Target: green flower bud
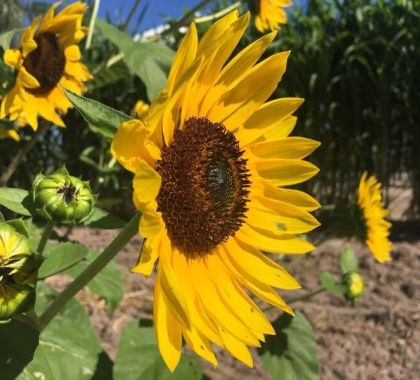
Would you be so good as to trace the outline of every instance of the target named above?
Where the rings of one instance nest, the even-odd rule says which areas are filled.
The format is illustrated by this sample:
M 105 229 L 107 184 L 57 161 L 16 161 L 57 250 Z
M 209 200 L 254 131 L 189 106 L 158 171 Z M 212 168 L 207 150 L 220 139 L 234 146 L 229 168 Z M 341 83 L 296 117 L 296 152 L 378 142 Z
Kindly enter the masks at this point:
M 89 183 L 72 176 L 63 168 L 50 175 L 46 176 L 39 174 L 36 178 L 33 185 L 33 199 L 36 211 L 42 216 L 49 220 L 66 224 L 73 224 L 82 222 L 90 216 L 96 202 L 96 197 L 92 193 Z
M 345 275 L 344 280 L 347 289 L 345 294 L 346 298 L 352 301 L 361 296 L 364 290 L 364 284 L 363 279 L 359 273 L 355 272 L 350 272 Z
M 38 268 L 42 260 L 39 255 L 31 252 L 29 244 L 28 238 L 18 232 L 11 226 L 5 222 L 0 222 L 0 320 L 5 320 L 10 319 L 14 314 L 25 312 L 29 310 L 33 307 L 35 299 L 35 288 Z

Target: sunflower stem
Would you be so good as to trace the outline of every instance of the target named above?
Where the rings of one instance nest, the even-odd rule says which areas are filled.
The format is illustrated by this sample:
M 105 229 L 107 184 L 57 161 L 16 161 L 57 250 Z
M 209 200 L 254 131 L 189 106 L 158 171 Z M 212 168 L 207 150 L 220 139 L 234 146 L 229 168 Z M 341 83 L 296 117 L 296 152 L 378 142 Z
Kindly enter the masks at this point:
M 326 290 L 325 288 L 321 286 L 322 287 L 317 288 L 314 290 L 301 295 L 287 300 L 285 301 L 289 304 L 291 304 L 300 301 L 302 301 L 310 299 L 315 296 L 325 291 Z
M 49 323 L 71 299 L 99 273 L 116 255 L 136 234 L 138 230 L 138 225 L 140 218 L 140 213 L 137 212 L 115 238 L 93 262 L 61 293 L 57 297 L 47 308 L 41 316 L 40 318 L 41 326 L 41 332 Z
M 241 5 L 241 1 L 238 1 L 224 9 L 220 10 L 220 11 L 210 15 L 201 17 L 195 19 L 194 22 L 198 24 L 199 23 L 209 22 L 219 18 L 227 14 L 237 8 Z
M 42 255 L 45 248 L 45 246 L 49 238 L 53 228 L 54 223 L 52 221 L 48 221 L 47 225 L 46 225 L 41 237 L 41 238 L 38 244 L 37 251 L 38 253 Z
M 0 186 L 6 186 L 9 180 L 22 162 L 26 157 L 29 152 L 34 146 L 38 140 L 46 131 L 48 127 L 48 123 L 42 123 L 36 131 L 32 136 L 30 140 L 28 140 L 18 153 L 13 159 L 0 178 Z
M 93 36 L 94 28 L 100 4 L 100 0 L 95 0 L 94 2 L 94 6 L 91 18 L 90 20 L 88 34 L 86 39 L 85 48 L 87 51 L 91 46 Z

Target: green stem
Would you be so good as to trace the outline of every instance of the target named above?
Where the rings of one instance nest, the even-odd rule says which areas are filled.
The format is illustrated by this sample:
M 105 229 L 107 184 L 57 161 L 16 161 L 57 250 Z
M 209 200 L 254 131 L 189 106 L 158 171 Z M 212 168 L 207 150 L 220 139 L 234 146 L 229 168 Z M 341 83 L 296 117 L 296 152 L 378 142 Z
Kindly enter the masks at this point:
M 24 160 L 29 152 L 33 147 L 41 136 L 44 134 L 48 127 L 48 123 L 42 123 L 37 130 L 32 136 L 30 140 L 28 140 L 18 153 L 12 160 L 9 165 L 3 173 L 0 179 L 0 186 L 6 186 L 9 180 L 23 160 Z
M 49 323 L 60 311 L 83 287 L 87 285 L 92 278 L 96 276 L 137 233 L 138 229 L 138 225 L 140 218 L 140 213 L 136 213 L 132 218 L 103 252 L 62 292 L 58 296 L 48 307 L 40 317 L 41 325 L 41 330 L 43 330 Z
M 53 228 L 54 223 L 52 221 L 48 221 L 48 222 L 44 230 L 40 240 L 38 244 L 37 251 L 39 254 L 43 254 L 44 249 L 47 242 L 49 238 Z
M 223 16 L 229 13 L 240 6 L 242 2 L 238 1 L 236 2 L 230 6 L 215 13 L 210 15 L 197 18 L 193 21 L 197 24 L 200 23 L 209 22 L 222 17 Z
M 286 300 L 287 303 L 290 304 L 300 301 L 303 301 L 311 298 L 325 291 L 325 288 L 323 287 L 319 287 L 319 288 L 296 297 Z

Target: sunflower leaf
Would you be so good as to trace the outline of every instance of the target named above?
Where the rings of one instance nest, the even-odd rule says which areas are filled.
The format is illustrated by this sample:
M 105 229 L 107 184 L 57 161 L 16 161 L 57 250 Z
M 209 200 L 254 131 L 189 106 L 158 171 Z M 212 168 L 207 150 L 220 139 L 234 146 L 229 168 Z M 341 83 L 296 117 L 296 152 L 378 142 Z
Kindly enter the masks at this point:
M 131 117 L 121 112 L 92 99 L 77 95 L 70 91 L 65 90 L 66 95 L 70 101 L 78 111 L 87 123 L 89 128 L 94 132 L 108 138 L 112 139 L 120 125 L 122 123 L 131 119 Z
M 262 360 L 265 367 L 272 376 L 273 379 L 296 380 L 318 380 L 318 363 L 316 351 L 316 344 L 312 327 L 309 322 L 302 313 L 297 312 L 295 318 L 285 313 L 272 324 L 276 331 L 276 335 L 266 337 L 266 342 L 259 351 Z
M 26 216 L 31 216 L 33 207 L 29 192 L 22 189 L 8 188 L 2 187 L 4 188 L 0 188 L 0 205 L 18 214 Z
M 5 380 L 14 379 L 20 374 L 27 364 L 31 362 L 35 351 L 39 343 L 39 332 L 33 327 L 23 321 L 13 320 L 9 322 L 0 324 L 0 368 L 1 378 Z
M 345 247 L 343 251 L 342 252 L 340 260 L 340 265 L 342 273 L 344 274 L 352 272 L 357 272 L 358 268 L 358 260 L 353 250 L 349 247 Z
M 342 295 L 346 292 L 346 288 L 345 285 L 336 282 L 331 273 L 326 271 L 322 271 L 320 275 L 320 281 L 323 287 L 330 293 L 337 295 Z
M 0 37 L 0 45 L 4 50 L 9 49 L 13 38 L 16 33 L 22 30 L 23 29 L 17 28 L 10 30 L 1 34 Z
M 154 330 L 152 327 L 141 327 L 138 320 L 132 320 L 124 330 L 121 338 L 115 363 L 113 376 L 115 380 L 201 380 L 202 378 L 202 368 L 198 360 L 194 357 L 184 353 L 175 371 L 172 374 L 165 365 L 157 347 Z
M 106 38 L 118 47 L 123 56 L 124 61 L 131 72 L 139 77 L 145 84 L 147 91 L 147 95 L 150 101 L 165 87 L 167 79 L 167 75 L 174 55 L 174 51 L 165 45 L 157 43 L 144 43 L 134 41 L 131 36 L 106 22 L 98 18 L 96 26 Z

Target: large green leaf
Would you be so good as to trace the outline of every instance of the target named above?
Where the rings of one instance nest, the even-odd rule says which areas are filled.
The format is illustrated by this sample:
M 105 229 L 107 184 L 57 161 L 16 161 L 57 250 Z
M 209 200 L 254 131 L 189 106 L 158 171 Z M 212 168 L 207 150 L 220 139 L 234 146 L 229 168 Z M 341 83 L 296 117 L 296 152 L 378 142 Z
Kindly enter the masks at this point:
M 59 273 L 73 266 L 79 262 L 87 256 L 89 250 L 85 245 L 68 242 L 52 245 L 48 246 L 45 251 L 46 258 L 41 266 L 39 270 L 39 278 L 45 278 L 57 273 Z
M 289 380 L 314 380 L 318 379 L 318 363 L 316 351 L 316 344 L 313 331 L 311 325 L 302 313 L 297 312 L 295 318 L 285 313 L 273 323 L 276 333 L 274 336 L 268 336 L 266 342 L 260 350 L 260 355 L 265 367 L 274 379 Z
M 98 356 L 102 351 L 88 317 L 83 308 L 74 298 L 66 306 L 51 322 L 44 331 L 40 335 L 39 345 L 35 353 L 33 361 L 26 367 L 24 371 L 18 378 L 18 380 L 37 380 L 41 379 L 48 380 L 90 380 L 95 372 Z M 44 308 L 48 300 L 55 297 L 55 292 L 41 285 L 38 289 L 38 295 L 37 308 Z
M 146 87 L 149 100 L 153 100 L 156 94 L 164 88 L 166 84 L 167 77 L 166 73 L 168 72 L 174 55 L 174 51 L 165 45 L 157 43 L 143 43 L 133 41 L 131 36 L 106 22 L 98 18 L 96 25 L 103 35 L 119 48 L 124 56 L 124 61 L 131 72 L 138 76 L 144 83 Z
M 30 196 L 28 191 L 22 189 L 8 188 L 2 187 L 0 190 L 0 206 L 3 206 L 8 209 L 18 214 L 26 216 L 31 216 L 31 209 L 32 203 L 30 199 Z
M 109 309 L 113 310 L 117 307 L 123 296 L 124 288 L 121 273 L 114 261 L 111 261 L 101 272 L 90 281 L 87 285 L 91 292 L 100 296 L 106 300 Z M 93 251 L 89 251 L 86 257 L 76 265 L 70 268 L 66 272 L 67 274 L 75 278 L 90 264 L 98 257 L 98 253 Z
M 32 359 L 39 342 L 39 334 L 37 330 L 31 326 L 21 321 L 13 320 L 9 323 L 5 324 L 0 324 L 0 378 L 3 380 L 14 380 L 21 373 L 23 369 Z
M 81 96 L 75 94 L 70 91 L 65 90 L 66 95 L 70 101 L 79 112 L 88 124 L 89 128 L 94 132 L 108 138 L 113 138 L 117 130 L 122 123 L 131 119 L 131 117 L 121 112 L 94 100 Z
M 198 380 L 202 378 L 202 370 L 201 365 L 195 357 L 185 354 L 182 355 L 180 362 L 173 374 L 168 370 L 162 359 L 157 347 L 155 337 L 154 331 L 152 327 L 139 327 L 139 320 L 134 320 L 129 323 L 123 332 L 119 346 L 114 368 L 114 380 Z
M 126 222 L 102 209 L 96 207 L 93 212 L 89 217 L 84 223 L 85 225 L 93 228 L 110 229 L 117 229 L 125 227 Z

